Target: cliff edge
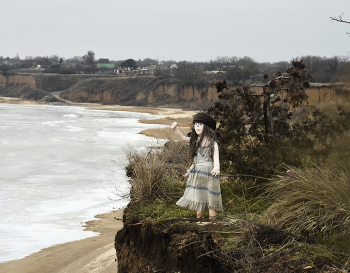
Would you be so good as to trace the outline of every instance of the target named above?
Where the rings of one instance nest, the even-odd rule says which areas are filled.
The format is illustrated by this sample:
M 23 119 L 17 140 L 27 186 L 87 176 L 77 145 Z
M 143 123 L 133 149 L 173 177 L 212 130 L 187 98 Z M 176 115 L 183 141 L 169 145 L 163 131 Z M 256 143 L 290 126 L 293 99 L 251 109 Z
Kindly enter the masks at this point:
M 180 86 L 175 79 L 165 79 L 157 77 L 115 78 L 108 78 L 88 79 L 80 81 L 67 90 L 61 93 L 61 98 L 76 102 L 83 102 L 109 104 L 131 105 L 138 106 L 152 105 L 155 106 L 180 106 L 195 109 L 207 107 L 212 101 L 217 100 L 217 94 L 213 85 L 208 83 L 207 85 L 198 85 Z

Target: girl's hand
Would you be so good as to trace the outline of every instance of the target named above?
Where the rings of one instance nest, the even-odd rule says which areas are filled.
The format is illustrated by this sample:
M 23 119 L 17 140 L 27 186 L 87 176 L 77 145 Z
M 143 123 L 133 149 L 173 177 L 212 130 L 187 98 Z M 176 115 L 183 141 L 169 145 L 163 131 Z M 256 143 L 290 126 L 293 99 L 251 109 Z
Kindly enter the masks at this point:
M 183 142 L 188 143 L 190 143 L 190 137 L 186 137 L 182 134 L 178 128 L 178 124 L 179 123 L 175 122 L 171 125 L 171 128 L 176 136 Z
M 171 125 L 171 129 L 175 130 L 178 126 L 178 124 L 179 123 L 175 122 Z
M 220 174 L 220 168 L 219 167 L 215 167 L 214 165 L 213 171 L 212 169 L 211 174 L 215 177 L 219 176 Z

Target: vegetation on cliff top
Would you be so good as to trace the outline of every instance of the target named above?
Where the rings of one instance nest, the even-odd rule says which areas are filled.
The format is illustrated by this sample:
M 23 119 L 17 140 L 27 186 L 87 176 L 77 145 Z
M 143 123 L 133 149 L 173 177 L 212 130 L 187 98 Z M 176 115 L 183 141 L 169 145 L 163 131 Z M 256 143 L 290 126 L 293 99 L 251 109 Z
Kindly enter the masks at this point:
M 349 114 L 344 106 L 348 102 L 333 103 L 323 103 L 311 109 L 301 103 L 308 99 L 303 94 L 306 86 L 302 63 L 294 63 L 295 69 L 289 70 L 290 78 L 271 79 L 264 94 L 257 96 L 249 92 L 249 88 L 231 90 L 224 85 L 218 84 L 218 91 L 222 92 L 221 103 L 208 110 L 219 119 L 220 125 L 218 131 L 223 148 L 220 152 L 226 161 L 223 166 L 221 182 L 224 210 L 214 222 L 198 222 L 195 213 L 175 206 L 175 202 L 183 193 L 186 181 L 183 175 L 190 160 L 186 151 L 189 147 L 179 142 L 169 141 L 163 146 L 128 152 L 127 171 L 132 187 L 130 194 L 131 203 L 125 212 L 125 228 L 147 226 L 148 233 L 169 232 L 178 226 L 189 228 L 192 233 L 185 238 L 180 236 L 181 240 L 169 239 L 168 244 L 177 245 L 162 255 L 173 255 L 184 250 L 195 251 L 192 247 L 199 240 L 197 234 L 210 236 L 201 243 L 198 258 L 207 257 L 221 262 L 216 266 L 221 270 L 241 272 L 281 272 L 287 269 L 297 273 L 306 270 L 317 272 L 349 270 L 350 256 L 349 241 L 350 201 L 349 197 L 350 187 L 348 172 L 350 166 L 347 159 L 350 152 Z M 289 157 L 278 156 L 278 147 L 283 146 L 293 151 L 291 161 L 285 160 Z M 292 179 L 286 175 L 286 168 L 292 169 L 297 179 Z M 282 92 L 287 92 L 283 100 L 284 105 L 277 106 L 278 99 Z M 279 120 L 283 120 L 283 126 L 276 124 Z M 227 109 L 227 113 L 218 109 Z M 251 169 L 253 163 L 257 168 Z

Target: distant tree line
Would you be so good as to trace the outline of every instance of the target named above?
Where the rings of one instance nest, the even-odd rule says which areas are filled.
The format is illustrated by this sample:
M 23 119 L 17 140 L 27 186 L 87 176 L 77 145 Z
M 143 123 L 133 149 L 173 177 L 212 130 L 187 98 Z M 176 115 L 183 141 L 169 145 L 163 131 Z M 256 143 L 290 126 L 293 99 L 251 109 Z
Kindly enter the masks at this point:
M 324 83 L 337 81 L 341 80 L 346 75 L 350 73 L 350 64 L 349 57 L 341 57 L 335 56 L 331 58 L 322 57 L 316 56 L 312 56 L 301 56 L 306 66 L 306 71 L 311 74 L 310 82 L 317 82 Z
M 109 64 L 113 64 L 117 67 L 126 68 L 130 70 L 135 70 L 138 68 L 148 68 L 154 70 L 153 76 L 168 78 L 175 78 L 181 86 L 196 84 L 207 84 L 212 80 L 225 80 L 233 85 L 237 86 L 247 83 L 263 82 L 263 74 L 268 73 L 273 75 L 279 72 L 283 73 L 290 66 L 290 62 L 284 61 L 273 63 L 260 63 L 247 56 L 243 57 L 238 57 L 220 56 L 207 62 L 197 62 L 183 61 L 177 62 L 173 60 L 160 61 L 150 58 L 136 60 L 131 58 L 124 60 L 110 60 L 106 58 L 95 59 L 95 52 L 90 50 L 84 55 L 66 59 L 57 55 L 45 56 L 27 56 L 21 60 L 18 54 L 12 58 L 0 56 L 0 72 L 5 75 L 20 69 L 30 69 L 40 67 L 43 73 L 59 73 L 64 74 L 87 73 L 95 73 L 99 71 L 98 67 L 98 63 Z M 349 78 L 350 68 L 350 60 L 349 56 L 336 56 L 329 58 L 309 55 L 298 57 L 303 60 L 306 66 L 305 71 L 311 75 L 310 82 L 319 82 L 321 83 L 343 81 Z

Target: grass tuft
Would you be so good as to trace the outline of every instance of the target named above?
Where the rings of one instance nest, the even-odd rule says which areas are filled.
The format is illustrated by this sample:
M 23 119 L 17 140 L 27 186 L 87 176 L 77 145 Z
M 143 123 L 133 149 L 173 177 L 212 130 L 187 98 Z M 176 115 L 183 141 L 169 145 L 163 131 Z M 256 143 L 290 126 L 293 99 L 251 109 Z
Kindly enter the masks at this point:
M 290 168 L 296 174 L 296 179 L 292 179 L 286 176 L 283 176 L 272 182 L 268 190 L 269 196 L 273 198 L 274 202 L 262 216 L 263 219 L 266 223 L 293 233 L 307 235 L 328 234 L 332 234 L 336 232 L 345 232 L 349 231 L 350 221 L 350 179 L 348 170 L 345 168 L 340 168 L 333 164 L 328 163 L 319 166 L 315 166 L 305 169 Z
M 131 187 L 130 196 L 131 200 L 147 200 L 157 198 L 169 198 L 171 199 L 180 197 L 183 190 L 183 186 L 184 182 L 183 175 L 186 171 L 189 160 L 188 145 L 181 142 L 168 141 L 164 146 L 158 147 L 157 146 L 145 147 L 142 149 L 137 149 L 130 147 L 125 151 L 127 164 L 125 167 L 130 180 Z

